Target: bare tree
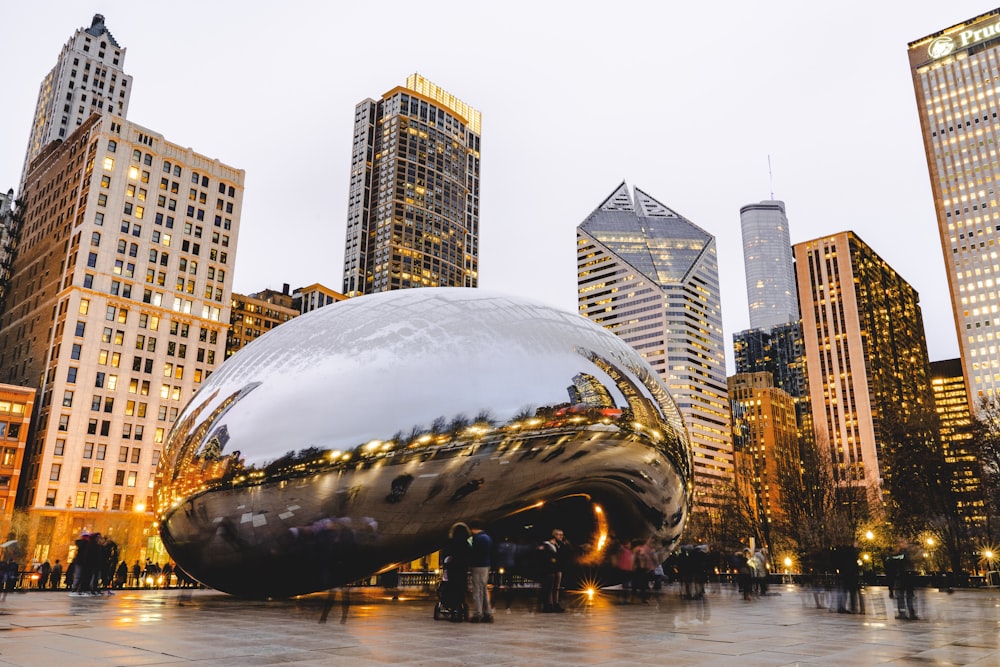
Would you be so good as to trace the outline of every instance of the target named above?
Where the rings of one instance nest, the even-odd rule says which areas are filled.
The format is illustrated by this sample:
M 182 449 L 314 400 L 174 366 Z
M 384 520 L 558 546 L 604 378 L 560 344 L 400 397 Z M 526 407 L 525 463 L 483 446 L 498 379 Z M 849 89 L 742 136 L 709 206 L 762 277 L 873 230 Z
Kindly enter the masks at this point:
M 932 533 L 945 550 L 951 571 L 961 571 L 966 563 L 971 541 L 968 526 L 961 512 L 959 481 L 956 468 L 946 460 L 940 438 L 940 426 L 937 414 L 930 410 L 912 412 L 907 415 L 885 415 L 882 422 L 883 448 L 883 474 L 889 518 L 898 532 L 912 536 L 924 532 Z

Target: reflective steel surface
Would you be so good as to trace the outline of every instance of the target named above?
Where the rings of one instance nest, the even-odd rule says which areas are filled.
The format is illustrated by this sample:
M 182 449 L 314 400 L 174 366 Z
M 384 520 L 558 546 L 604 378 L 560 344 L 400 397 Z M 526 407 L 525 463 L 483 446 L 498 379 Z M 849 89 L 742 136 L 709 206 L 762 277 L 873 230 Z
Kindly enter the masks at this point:
M 543 538 L 557 524 L 577 546 L 578 564 L 607 581 L 614 577 L 608 561 L 612 543 L 641 539 L 664 561 L 677 544 L 690 507 L 691 465 L 687 436 L 677 409 L 653 370 L 618 337 L 579 316 L 526 300 L 477 289 L 423 288 L 364 296 L 336 303 L 292 320 L 248 345 L 219 367 L 183 411 L 169 434 L 157 476 L 157 508 L 164 545 L 180 567 L 208 586 L 244 597 L 285 597 L 345 584 L 439 549 L 453 522 L 483 518 L 494 537 Z

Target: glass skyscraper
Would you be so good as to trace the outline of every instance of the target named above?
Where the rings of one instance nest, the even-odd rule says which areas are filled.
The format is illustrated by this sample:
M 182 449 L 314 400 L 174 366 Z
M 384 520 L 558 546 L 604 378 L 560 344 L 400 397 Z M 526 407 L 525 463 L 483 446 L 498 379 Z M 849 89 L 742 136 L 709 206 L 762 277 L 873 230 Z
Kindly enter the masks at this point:
M 343 293 L 349 296 L 415 287 L 432 286 L 476 287 L 478 283 L 479 191 L 481 113 L 416 73 L 403 85 L 390 90 L 379 100 L 366 99 L 356 106 L 344 265 Z
M 788 224 L 783 201 L 768 200 L 742 206 L 740 213 L 747 295 L 751 329 L 766 328 L 798 321 L 799 312 Z
M 658 372 L 683 415 L 693 448 L 696 496 L 706 500 L 717 485 L 733 483 L 733 449 L 727 393 L 716 238 L 636 187 L 633 198 L 624 182 L 577 227 L 578 303 L 581 314 L 620 336 Z

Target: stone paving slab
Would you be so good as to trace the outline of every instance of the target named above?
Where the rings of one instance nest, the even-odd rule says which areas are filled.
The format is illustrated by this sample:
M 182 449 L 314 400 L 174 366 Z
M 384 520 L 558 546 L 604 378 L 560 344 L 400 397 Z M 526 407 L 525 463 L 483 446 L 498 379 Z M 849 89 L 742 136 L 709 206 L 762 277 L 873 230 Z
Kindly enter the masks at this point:
M 114 596 L 91 598 L 70 597 L 64 592 L 10 593 L 0 604 L 0 666 L 47 667 L 89 667 L 190 665 L 248 667 L 258 665 L 484 665 L 697 665 L 756 666 L 913 665 L 1000 665 L 1000 590 L 918 591 L 920 620 L 898 620 L 886 589 L 875 586 L 864 591 L 865 614 L 840 614 L 818 606 L 812 593 L 790 585 L 774 587 L 770 595 L 747 601 L 727 587 L 714 587 L 702 601 L 682 600 L 675 585 L 646 603 L 621 604 L 618 591 L 603 591 L 592 597 L 568 593 L 563 614 L 537 614 L 529 597 L 516 598 L 511 610 L 498 609 L 493 625 L 434 621 L 432 596 L 403 590 L 398 600 L 381 589 L 353 589 L 345 618 L 341 599 L 322 594 L 275 601 L 245 601 L 210 590 L 185 591 L 171 590 L 120 591 Z

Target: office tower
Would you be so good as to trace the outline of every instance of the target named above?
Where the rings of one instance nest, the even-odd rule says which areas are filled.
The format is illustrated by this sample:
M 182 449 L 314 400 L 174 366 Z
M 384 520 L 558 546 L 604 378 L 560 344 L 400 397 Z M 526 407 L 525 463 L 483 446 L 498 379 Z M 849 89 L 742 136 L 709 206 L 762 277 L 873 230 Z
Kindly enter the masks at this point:
M 996 160 L 996 136 L 1000 127 L 1000 101 L 994 93 L 996 80 L 1000 77 L 1000 9 L 996 9 L 909 43 L 908 53 L 951 298 L 961 358 L 971 409 L 976 412 L 982 399 L 1000 388 L 1000 292 L 996 284 L 1000 276 L 1000 258 L 996 244 L 1000 241 L 1000 211 L 997 192 L 999 173 Z
M 922 316 L 917 292 L 853 232 L 843 232 L 794 245 L 794 251 L 809 379 L 812 414 L 819 449 L 826 452 L 837 484 L 867 492 L 868 501 L 877 503 L 884 472 L 882 458 L 889 418 L 902 422 L 909 416 L 934 410 Z
M 975 435 L 973 415 L 970 411 L 967 399 L 967 391 L 960 358 L 930 362 L 931 385 L 934 394 L 935 406 L 940 422 L 941 442 L 946 464 L 951 467 L 951 478 L 958 500 L 957 505 L 965 521 L 972 525 L 984 525 L 986 520 L 984 502 L 980 493 L 981 483 L 977 458 L 973 452 Z
M 790 394 L 795 402 L 799 437 L 804 442 L 811 442 L 813 437 L 808 395 L 808 383 L 800 314 L 788 222 L 783 201 L 768 200 L 742 207 L 740 211 L 747 293 L 751 328 L 734 334 L 734 357 L 737 374 L 771 372 L 774 385 Z
M 227 337 L 225 357 L 230 357 L 246 345 L 276 327 L 301 314 L 294 307 L 293 298 L 286 283 L 282 292 L 268 289 L 248 295 L 233 293 L 231 300 L 230 326 Z
M 740 506 L 749 508 L 764 534 L 765 542 L 770 545 L 770 527 L 784 517 L 781 495 L 781 488 L 788 475 L 798 475 L 799 457 L 797 426 L 794 400 L 788 393 L 774 386 L 772 376 L 767 372 L 739 373 L 728 378 L 728 392 L 732 413 L 737 494 L 742 499 Z
M 788 224 L 783 201 L 769 200 L 743 206 L 740 211 L 746 284 L 751 329 L 766 328 L 798 321 L 799 313 Z
M 0 384 L 0 537 L 5 539 L 10 529 L 20 477 L 35 395 L 35 389 L 5 384 Z
M 23 212 L 16 204 L 13 190 L 9 190 L 6 194 L 0 193 L 0 316 L 3 312 L 6 304 L 12 266 L 17 250 L 17 243 L 20 233 L 21 216 Z
M 107 114 L 90 116 L 63 141 L 49 143 L 29 169 L 24 189 L 25 213 L 18 254 L 13 267 L 10 304 L 0 321 L 0 382 L 37 388 L 36 408 L 17 503 L 32 515 L 37 552 L 66 549 L 83 528 L 118 526 L 135 543 L 118 543 L 136 558 L 148 548 L 143 531 L 150 528 L 153 477 L 166 435 L 179 411 L 223 359 L 230 312 L 231 288 L 245 173 L 165 139 L 161 134 Z
M 126 48 L 120 46 L 104 23 L 104 16 L 95 13 L 90 27 L 78 29 L 62 48 L 57 63 L 41 82 L 21 179 L 22 191 L 31 160 L 35 159 L 47 144 L 57 139 L 65 139 L 92 113 L 108 113 L 124 118 L 127 113 L 133 78 L 123 72 Z
M 344 265 L 344 295 L 351 296 L 413 287 L 436 286 L 476 287 L 478 283 L 479 232 L 480 112 L 415 73 L 403 85 L 386 92 L 378 102 L 368 98 L 356 106 Z
M 657 371 L 683 415 L 694 451 L 695 493 L 702 501 L 711 498 L 717 485 L 727 485 L 733 482 L 733 449 L 726 381 L 717 255 L 714 237 L 636 187 L 632 198 L 624 182 L 577 227 L 578 303 L 581 314 L 620 336 Z
M 796 321 L 766 328 L 744 330 L 733 335 L 735 365 L 737 374 L 768 372 L 772 377 L 774 386 L 788 393 L 794 400 L 799 439 L 804 444 L 812 443 L 814 439 L 809 391 L 805 346 L 801 319 Z

